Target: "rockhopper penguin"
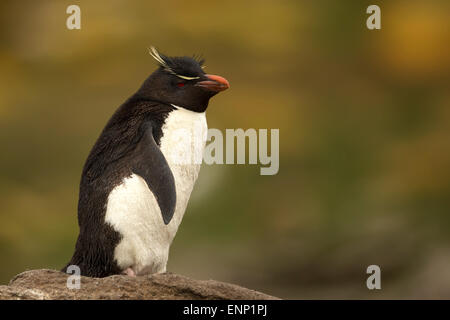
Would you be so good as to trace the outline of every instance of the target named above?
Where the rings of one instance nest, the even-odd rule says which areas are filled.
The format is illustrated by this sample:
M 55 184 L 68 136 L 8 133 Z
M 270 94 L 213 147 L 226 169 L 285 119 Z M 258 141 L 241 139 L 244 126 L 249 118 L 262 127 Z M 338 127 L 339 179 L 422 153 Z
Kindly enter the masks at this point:
M 205 113 L 210 98 L 229 87 L 228 81 L 220 76 L 205 74 L 202 67 L 203 62 L 195 58 L 163 56 L 152 46 L 150 53 L 160 66 L 149 76 L 137 92 L 118 108 L 109 121 L 92 149 L 83 168 L 79 194 L 78 212 L 79 234 L 73 256 L 63 271 L 70 265 L 79 266 L 82 276 L 101 277 L 123 273 L 133 276 L 151 273 L 165 272 L 170 246 L 184 214 L 189 198 L 200 169 L 202 155 L 207 133 Z

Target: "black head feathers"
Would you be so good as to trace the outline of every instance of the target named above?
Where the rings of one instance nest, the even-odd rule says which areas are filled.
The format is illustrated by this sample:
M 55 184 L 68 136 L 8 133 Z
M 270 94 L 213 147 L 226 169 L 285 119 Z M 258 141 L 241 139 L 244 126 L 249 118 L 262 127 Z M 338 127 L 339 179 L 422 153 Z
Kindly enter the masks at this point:
M 204 75 L 203 69 L 204 59 L 195 56 L 191 57 L 184 56 L 182 57 L 169 57 L 162 54 L 157 51 L 155 47 L 151 46 L 149 50 L 150 55 L 156 60 L 159 66 L 167 72 L 172 74 L 182 79 L 187 80 L 193 80 L 200 79 L 202 75 Z

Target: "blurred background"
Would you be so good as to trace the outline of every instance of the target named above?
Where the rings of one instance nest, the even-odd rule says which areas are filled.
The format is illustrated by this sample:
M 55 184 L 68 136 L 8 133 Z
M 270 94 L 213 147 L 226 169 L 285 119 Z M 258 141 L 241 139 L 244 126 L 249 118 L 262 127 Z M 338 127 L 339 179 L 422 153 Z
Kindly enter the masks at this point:
M 183 221 L 171 249 L 168 270 L 199 279 L 213 279 L 234 283 L 284 298 L 450 298 L 450 34 L 448 1 L 163 1 L 0 1 L 0 8 L 0 284 L 6 284 L 12 276 L 27 269 L 62 267 L 71 257 L 78 232 L 76 213 L 80 175 L 85 159 L 109 117 L 135 91 L 156 66 L 146 50 L 152 44 L 168 55 L 202 54 L 206 59 L 206 72 L 226 76 L 232 88 L 214 98 L 207 113 L 210 128 L 280 128 L 280 170 L 276 176 L 259 176 L 259 165 L 204 165 Z M 366 29 L 366 7 L 377 3 L 381 8 L 381 31 Z M 372 264 L 380 265 L 382 290 L 366 289 L 366 267 Z M 66 8 L 73 3 L 81 7 L 81 30 L 66 29 Z

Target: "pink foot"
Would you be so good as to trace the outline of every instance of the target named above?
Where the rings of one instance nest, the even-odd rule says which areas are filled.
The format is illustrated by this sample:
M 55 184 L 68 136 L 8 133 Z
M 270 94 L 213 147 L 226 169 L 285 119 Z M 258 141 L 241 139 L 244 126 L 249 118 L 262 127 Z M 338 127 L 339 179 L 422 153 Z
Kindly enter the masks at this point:
M 132 277 L 136 277 L 136 275 L 134 271 L 130 266 L 129 268 L 128 268 L 122 272 L 122 273 Z

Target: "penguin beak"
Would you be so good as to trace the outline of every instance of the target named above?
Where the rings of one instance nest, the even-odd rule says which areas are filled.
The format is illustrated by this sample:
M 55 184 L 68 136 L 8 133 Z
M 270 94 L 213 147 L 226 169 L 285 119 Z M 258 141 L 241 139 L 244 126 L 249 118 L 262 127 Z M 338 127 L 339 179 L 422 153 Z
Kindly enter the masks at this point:
M 201 81 L 196 83 L 195 86 L 198 86 L 211 91 L 218 92 L 223 91 L 229 88 L 229 82 L 224 78 L 220 76 L 216 75 L 212 75 L 206 74 L 205 76 L 209 79 L 207 80 Z

